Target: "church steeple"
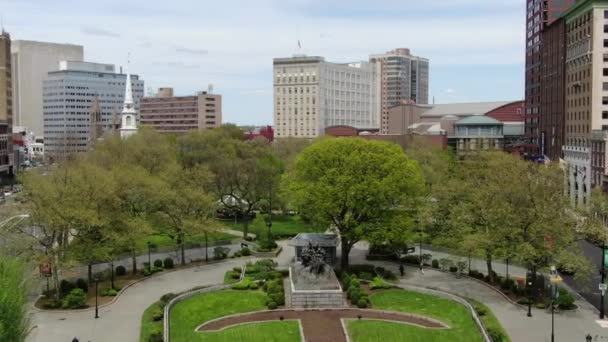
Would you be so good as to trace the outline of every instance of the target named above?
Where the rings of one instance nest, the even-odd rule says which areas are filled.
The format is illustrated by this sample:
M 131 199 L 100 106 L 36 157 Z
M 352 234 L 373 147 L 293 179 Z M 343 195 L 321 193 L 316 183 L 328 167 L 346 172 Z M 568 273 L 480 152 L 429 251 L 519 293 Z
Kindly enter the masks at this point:
M 121 115 L 121 121 L 120 134 L 122 138 L 127 138 L 137 132 L 137 125 L 136 118 L 137 114 L 135 108 L 133 97 L 132 85 L 131 81 L 131 77 L 128 69 L 127 71 L 126 80 L 125 85 L 126 83 L 124 102 L 123 109 Z

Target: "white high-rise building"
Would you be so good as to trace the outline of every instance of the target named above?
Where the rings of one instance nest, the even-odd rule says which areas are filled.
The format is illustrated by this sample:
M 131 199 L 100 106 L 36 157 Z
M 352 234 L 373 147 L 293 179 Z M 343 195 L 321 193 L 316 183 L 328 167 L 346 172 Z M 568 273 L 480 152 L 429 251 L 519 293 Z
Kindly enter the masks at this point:
M 143 96 L 144 90 L 144 82 L 136 75 L 130 75 L 130 83 L 125 74 L 115 72 L 115 66 L 111 64 L 100 64 L 96 63 L 64 61 L 60 63 L 59 71 L 49 72 L 43 86 L 43 109 L 44 119 L 45 155 L 52 156 L 88 151 L 90 147 L 91 131 L 91 111 L 94 104 L 100 108 L 102 130 L 114 129 L 125 117 L 121 112 L 134 110 L 135 114 L 131 113 L 136 121 L 140 100 Z M 127 94 L 127 84 L 131 85 L 132 98 L 127 101 L 132 108 L 125 107 L 125 94 Z
M 296 56 L 289 58 L 277 58 L 273 60 L 274 68 L 273 72 L 274 84 L 274 121 L 277 138 L 294 137 L 314 138 L 323 135 L 326 127 L 340 125 L 345 125 L 361 128 L 374 128 L 379 126 L 378 101 L 379 86 L 376 65 L 366 62 L 362 62 L 343 64 L 326 62 L 323 57 L 311 56 Z
M 43 81 L 47 76 L 48 72 L 57 70 L 60 61 L 68 60 L 82 62 L 84 57 L 83 46 L 68 44 L 61 44 L 22 40 L 14 40 L 11 46 L 12 61 L 13 117 L 13 125 L 25 127 L 29 133 L 33 132 L 35 136 L 41 138 L 43 134 Z

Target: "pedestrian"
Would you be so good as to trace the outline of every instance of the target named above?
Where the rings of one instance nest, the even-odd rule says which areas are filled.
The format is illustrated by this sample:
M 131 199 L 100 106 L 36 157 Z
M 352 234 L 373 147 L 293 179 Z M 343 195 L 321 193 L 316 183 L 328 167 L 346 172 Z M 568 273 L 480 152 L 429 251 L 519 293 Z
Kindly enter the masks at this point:
M 401 264 L 400 263 L 399 270 L 402 278 L 404 275 L 404 266 Z
M 74 337 L 72 341 L 73 342 L 79 342 L 78 338 Z

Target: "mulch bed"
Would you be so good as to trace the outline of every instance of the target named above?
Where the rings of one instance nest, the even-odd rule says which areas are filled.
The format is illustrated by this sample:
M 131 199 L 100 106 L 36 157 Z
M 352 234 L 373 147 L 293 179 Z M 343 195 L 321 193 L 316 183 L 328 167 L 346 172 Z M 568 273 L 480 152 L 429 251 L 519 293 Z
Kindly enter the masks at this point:
M 268 321 L 287 320 L 300 320 L 304 336 L 307 342 L 347 342 L 343 329 L 341 319 L 358 319 L 360 315 L 362 319 L 370 319 L 400 322 L 417 325 L 422 327 L 438 329 L 447 328 L 448 326 L 437 321 L 425 319 L 417 316 L 394 312 L 387 312 L 365 309 L 333 309 L 319 310 L 311 309 L 309 310 L 286 310 L 255 312 L 247 314 L 230 316 L 204 324 L 198 328 L 198 331 L 210 331 L 222 329 L 239 324 Z

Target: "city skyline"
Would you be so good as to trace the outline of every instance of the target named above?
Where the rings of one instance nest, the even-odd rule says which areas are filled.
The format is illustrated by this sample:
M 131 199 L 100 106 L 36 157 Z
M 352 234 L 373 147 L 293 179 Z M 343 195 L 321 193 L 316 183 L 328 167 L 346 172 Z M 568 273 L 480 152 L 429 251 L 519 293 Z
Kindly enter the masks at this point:
M 178 95 L 188 95 L 213 84 L 216 92 L 224 96 L 224 121 L 240 124 L 267 124 L 272 122 L 272 58 L 289 57 L 295 53 L 321 56 L 336 62 L 365 61 L 371 55 L 401 47 L 410 48 L 413 53 L 430 58 L 430 102 L 435 98 L 436 103 L 522 99 L 524 91 L 524 60 L 525 2 L 513 0 L 491 3 L 477 0 L 435 1 L 422 4 L 404 4 L 389 0 L 371 4 L 361 1 L 351 1 L 346 9 L 343 2 L 310 0 L 284 1 L 267 0 L 254 3 L 234 0 L 203 4 L 192 1 L 170 3 L 133 1 L 127 4 L 113 0 L 99 4 L 74 5 L 66 1 L 57 1 L 52 7 L 41 10 L 45 3 L 37 0 L 5 0 L 3 6 L 4 29 L 11 33 L 12 38 L 84 45 L 85 60 L 126 66 L 127 52 L 131 52 L 131 70 L 146 79 L 146 89 L 173 85 Z

